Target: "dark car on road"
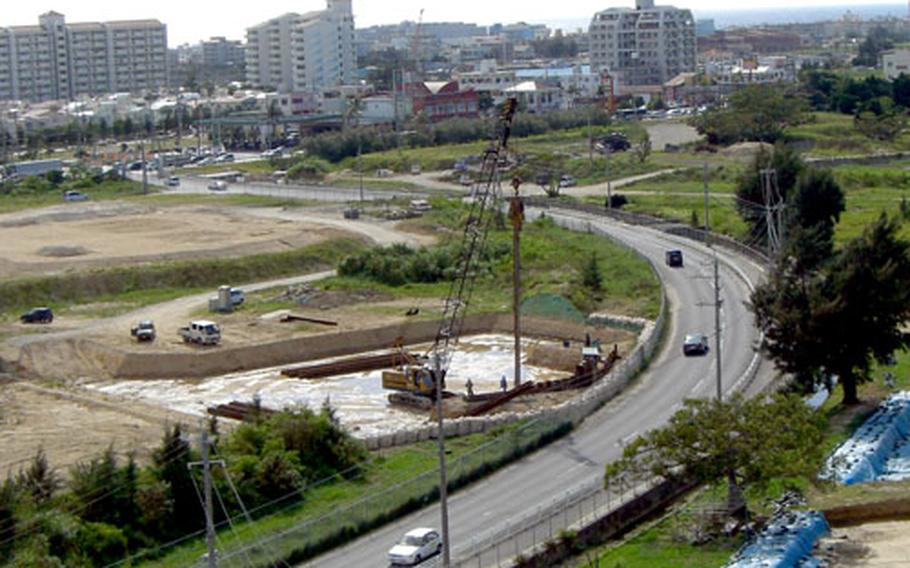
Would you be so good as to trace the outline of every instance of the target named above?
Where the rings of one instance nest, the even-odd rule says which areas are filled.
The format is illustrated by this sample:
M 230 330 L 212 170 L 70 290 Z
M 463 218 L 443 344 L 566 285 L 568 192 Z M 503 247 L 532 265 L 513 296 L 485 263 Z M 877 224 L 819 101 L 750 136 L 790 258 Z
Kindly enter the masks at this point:
M 690 334 L 685 336 L 683 347 L 683 352 L 685 356 L 694 355 L 703 355 L 707 353 L 709 349 L 707 336 L 700 333 Z
M 20 316 L 20 321 L 23 323 L 51 323 L 53 320 L 53 313 L 51 309 L 46 307 L 36 307 L 38 308 L 33 308 L 24 314 Z
M 601 138 L 595 146 L 597 150 L 603 153 L 611 153 L 629 150 L 631 148 L 631 144 L 626 135 L 621 132 L 611 132 L 611 133 Z
M 683 256 L 682 251 L 678 250 L 670 250 L 665 253 L 666 264 L 671 267 L 683 267 Z

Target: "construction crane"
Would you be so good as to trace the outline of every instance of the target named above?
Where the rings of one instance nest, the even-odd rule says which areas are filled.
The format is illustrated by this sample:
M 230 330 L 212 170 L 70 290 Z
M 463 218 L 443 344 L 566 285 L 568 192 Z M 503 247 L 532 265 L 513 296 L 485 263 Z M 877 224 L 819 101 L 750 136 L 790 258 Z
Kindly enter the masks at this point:
M 413 75 L 410 82 L 413 83 L 422 80 L 423 71 L 420 56 L 421 38 L 422 24 L 424 9 L 420 8 L 419 17 L 416 26 L 414 34 L 411 41 L 411 54 L 410 54 L 413 66 Z
M 460 336 L 466 312 L 476 282 L 478 260 L 485 244 L 492 217 L 491 211 L 494 207 L 500 192 L 500 162 L 507 150 L 514 116 L 517 109 L 517 98 L 508 98 L 498 118 L 496 136 L 484 153 L 481 171 L 472 188 L 471 205 L 462 237 L 457 263 L 456 277 L 451 284 L 444 307 L 443 317 L 433 345 L 429 352 L 431 361 L 437 362 L 443 374 L 450 361 L 452 348 Z
M 516 98 L 508 98 L 497 120 L 496 134 L 489 147 L 484 151 L 481 170 L 472 187 L 470 208 L 464 228 L 455 267 L 455 277 L 451 283 L 444 306 L 443 316 L 433 344 L 419 364 L 406 365 L 399 371 L 385 371 L 382 376 L 383 387 L 404 392 L 390 397 L 393 401 L 425 408 L 431 407 L 430 399 L 438 396 L 444 387 L 444 378 L 451 359 L 453 348 L 460 337 L 467 309 L 476 283 L 478 262 L 485 244 L 493 216 L 492 212 L 500 195 L 500 164 L 507 150 L 514 116 L 518 106 Z

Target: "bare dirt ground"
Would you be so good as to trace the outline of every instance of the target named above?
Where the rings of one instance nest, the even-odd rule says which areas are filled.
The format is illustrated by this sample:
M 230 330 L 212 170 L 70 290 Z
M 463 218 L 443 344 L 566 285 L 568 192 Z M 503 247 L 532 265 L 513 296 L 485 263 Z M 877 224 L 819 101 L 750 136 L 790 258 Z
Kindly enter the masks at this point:
M 910 521 L 892 521 L 866 524 L 853 527 L 834 529 L 831 535 L 821 541 L 820 548 L 823 552 L 820 556 L 829 562 L 830 567 L 887 567 L 910 566 Z
M 275 215 L 251 214 L 254 209 L 197 205 L 167 207 L 119 202 L 76 204 L 71 208 L 53 207 L 36 211 L 0 215 L 0 278 L 40 273 L 45 274 L 71 269 L 165 260 L 243 255 L 296 248 L 338 237 L 347 233 L 342 226 L 319 222 L 313 215 L 306 219 Z
M 44 449 L 51 465 L 64 473 L 68 466 L 97 455 L 111 446 L 119 457 L 133 453 L 138 461 L 145 463 L 149 460 L 151 451 L 161 440 L 165 424 L 180 422 L 193 426 L 198 420 L 188 421 L 187 416 L 149 405 L 122 402 L 98 394 L 59 388 L 54 389 L 0 379 L 0 476 L 15 474 L 20 468 L 24 468 L 40 448 Z

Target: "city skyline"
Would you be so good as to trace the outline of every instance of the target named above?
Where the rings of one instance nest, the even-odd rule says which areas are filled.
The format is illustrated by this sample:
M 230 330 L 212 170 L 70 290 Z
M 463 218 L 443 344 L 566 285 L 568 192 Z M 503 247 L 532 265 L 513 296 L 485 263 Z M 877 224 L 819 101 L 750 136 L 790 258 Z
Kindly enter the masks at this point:
M 153 18 L 167 24 L 169 46 L 198 42 L 213 36 L 224 36 L 230 39 L 245 39 L 245 30 L 266 18 L 272 18 L 288 12 L 302 12 L 325 9 L 325 0 L 305 0 L 301 2 L 282 1 L 269 3 L 267 14 L 260 7 L 218 13 L 214 19 L 207 5 L 180 3 L 170 0 L 164 0 L 153 7 L 137 10 L 135 6 L 109 0 L 102 0 L 89 3 L 59 0 L 37 9 L 32 5 L 13 5 L 5 7 L 0 27 L 19 25 L 36 25 L 39 14 L 52 10 L 65 14 L 67 22 L 85 22 Z M 485 25 L 523 21 L 530 23 L 544 23 L 554 28 L 559 27 L 572 31 L 578 27 L 586 28 L 587 22 L 595 12 L 612 7 L 633 7 L 635 0 L 621 1 L 575 0 L 570 13 L 560 4 L 539 4 L 527 7 L 521 12 L 514 12 L 504 5 L 492 5 L 471 0 L 455 4 L 431 4 L 423 0 L 401 0 L 389 5 L 369 0 L 354 0 L 355 23 L 358 28 L 384 24 L 394 24 L 407 20 L 416 21 L 423 7 L 426 22 L 461 21 Z M 839 2 L 835 0 L 803 0 L 797 7 L 785 0 L 770 0 L 744 3 L 735 10 L 725 10 L 727 4 L 720 0 L 692 0 L 688 2 L 670 1 L 657 3 L 691 9 L 698 18 L 700 12 L 711 18 L 722 12 L 732 13 L 778 7 L 803 8 L 842 7 L 846 10 L 874 6 L 902 8 L 907 4 L 876 1 Z

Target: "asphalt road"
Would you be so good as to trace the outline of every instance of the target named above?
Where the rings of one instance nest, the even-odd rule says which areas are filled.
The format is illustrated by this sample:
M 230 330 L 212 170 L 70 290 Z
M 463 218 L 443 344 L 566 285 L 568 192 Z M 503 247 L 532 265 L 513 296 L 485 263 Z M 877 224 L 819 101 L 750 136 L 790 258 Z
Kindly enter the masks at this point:
M 361 195 L 359 188 L 355 188 L 315 185 L 283 184 L 259 182 L 227 183 L 227 189 L 220 191 L 209 190 L 208 187 L 212 180 L 201 176 L 185 175 L 180 177 L 180 185 L 173 187 L 164 186 L 166 178 L 159 178 L 156 172 L 149 171 L 148 176 L 148 184 L 162 188 L 164 194 L 258 195 L 290 199 L 311 200 L 342 203 L 360 201 Z M 363 201 L 387 200 L 397 196 L 410 199 L 426 198 L 427 194 L 406 189 L 396 190 L 377 190 L 363 189 Z M 141 172 L 131 171 L 128 175 L 130 179 L 141 182 L 142 178 Z
M 559 216 L 575 218 L 609 230 L 610 234 L 628 243 L 653 260 L 665 284 L 670 303 L 671 319 L 664 347 L 649 367 L 625 392 L 589 418 L 569 436 L 507 467 L 451 497 L 449 503 L 451 539 L 453 550 L 479 535 L 505 524 L 568 490 L 602 476 L 604 464 L 620 456 L 622 446 L 636 436 L 664 423 L 686 398 L 714 396 L 716 386 L 715 378 L 713 288 L 713 254 L 700 244 L 645 228 L 625 225 L 609 220 L 567 212 Z M 746 260 L 722 251 L 720 267 L 722 310 L 722 363 L 725 392 L 746 371 L 754 357 L 753 344 L 758 339 L 752 316 L 743 303 L 750 290 L 743 278 L 756 282 L 760 275 L 760 268 Z M 318 557 L 304 565 L 335 568 L 386 566 L 385 552 L 405 531 L 418 526 L 439 527 L 439 506 L 433 505 L 372 532 L 343 547 Z M 706 357 L 683 357 L 681 347 L 684 335 L 693 331 L 704 332 L 711 337 L 712 351 Z M 671 247 L 684 251 L 685 268 L 669 268 L 664 263 L 664 252 Z M 760 366 L 753 389 L 767 383 L 771 378 L 770 364 Z

